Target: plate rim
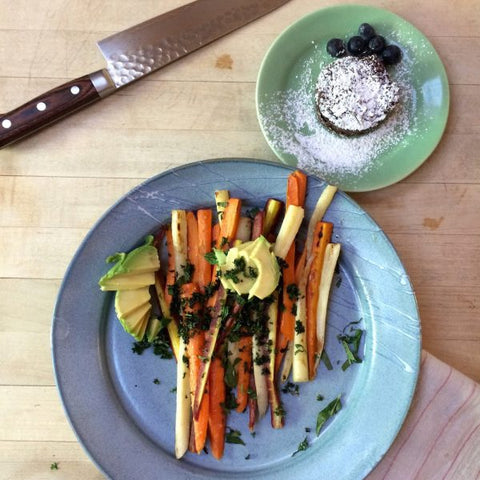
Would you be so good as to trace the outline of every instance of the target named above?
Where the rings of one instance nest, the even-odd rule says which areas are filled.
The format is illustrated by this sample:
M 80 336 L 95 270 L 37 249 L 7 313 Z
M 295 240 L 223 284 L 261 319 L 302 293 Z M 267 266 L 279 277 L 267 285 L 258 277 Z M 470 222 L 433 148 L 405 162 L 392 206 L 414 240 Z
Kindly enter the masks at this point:
M 257 121 L 262 132 L 263 136 L 269 147 L 274 154 L 280 161 L 286 165 L 293 166 L 293 162 L 289 162 L 282 150 L 276 147 L 265 128 L 262 119 L 260 93 L 260 89 L 264 80 L 264 72 L 271 53 L 274 52 L 278 44 L 288 35 L 297 28 L 299 24 L 322 14 L 337 10 L 360 10 L 380 12 L 395 19 L 409 26 L 410 29 L 422 37 L 423 41 L 428 45 L 438 61 L 439 69 L 438 74 L 441 78 L 442 89 L 443 91 L 445 113 L 441 125 L 438 130 L 438 136 L 431 144 L 423 159 L 417 161 L 413 167 L 407 170 L 398 178 L 392 181 L 382 183 L 373 187 L 368 188 L 354 187 L 349 189 L 347 185 L 338 184 L 339 188 L 348 193 L 356 193 L 374 191 L 393 185 L 403 180 L 411 175 L 423 165 L 433 153 L 441 141 L 445 133 L 450 112 L 451 98 L 449 81 L 445 66 L 439 54 L 427 36 L 419 29 L 408 20 L 400 15 L 385 8 L 363 4 L 339 4 L 328 6 L 318 9 L 306 14 L 286 27 L 283 31 L 278 34 L 267 50 L 261 62 L 256 79 L 255 96 L 255 100 Z M 312 174 L 320 178 L 318 174 Z
M 56 356 L 57 344 L 55 333 L 58 328 L 58 311 L 61 306 L 62 298 L 69 281 L 69 275 L 81 253 L 96 230 L 109 216 L 116 207 L 127 199 L 127 197 L 147 184 L 153 183 L 163 176 L 168 176 L 180 170 L 188 169 L 201 164 L 230 163 L 239 163 L 271 166 L 281 170 L 294 171 L 294 167 L 277 162 L 252 158 L 227 157 L 202 160 L 178 166 L 153 176 L 141 182 L 124 194 L 105 211 L 92 226 L 82 240 L 70 261 L 63 278 L 56 298 L 51 328 L 51 351 L 55 381 L 65 415 L 78 441 L 90 459 L 102 473 L 108 476 L 107 472 L 96 456 L 87 446 L 88 440 L 81 435 L 76 426 L 69 406 L 65 400 L 65 394 L 60 385 L 61 381 L 59 373 L 59 360 Z M 407 400 L 403 408 L 403 414 L 398 417 L 397 428 L 392 431 L 392 438 L 387 441 L 387 446 L 383 452 L 367 470 L 371 471 L 389 449 L 404 422 L 410 407 L 418 380 L 421 351 L 421 338 L 420 321 L 416 297 L 412 286 L 412 296 L 419 330 L 416 344 L 415 357 L 412 364 L 414 368 L 414 374 L 411 381 Z M 387 245 L 397 258 L 404 272 L 409 283 L 409 277 L 393 244 L 385 232 L 379 226 L 379 230 Z M 354 206 L 363 212 L 374 225 L 378 226 L 374 219 L 356 201 L 340 189 L 338 193 Z M 324 180 L 314 175 L 309 175 L 322 184 L 327 184 Z M 185 470 L 190 475 L 194 474 L 190 467 Z M 211 472 L 207 467 L 205 472 Z M 149 443 L 153 443 L 149 438 Z M 207 478 L 202 476 L 198 478 Z

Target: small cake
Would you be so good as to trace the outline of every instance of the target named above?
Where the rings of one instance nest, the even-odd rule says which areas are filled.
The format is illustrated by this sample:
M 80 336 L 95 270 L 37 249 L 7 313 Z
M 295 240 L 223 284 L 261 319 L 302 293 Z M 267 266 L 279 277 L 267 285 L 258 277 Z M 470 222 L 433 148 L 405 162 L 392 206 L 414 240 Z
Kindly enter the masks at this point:
M 318 115 L 322 123 L 338 133 L 348 135 L 358 135 L 372 130 L 385 120 L 398 104 L 400 99 L 400 88 L 395 82 L 391 80 L 384 63 L 376 54 L 366 56 L 349 56 L 338 58 L 322 69 L 318 79 L 315 96 Z

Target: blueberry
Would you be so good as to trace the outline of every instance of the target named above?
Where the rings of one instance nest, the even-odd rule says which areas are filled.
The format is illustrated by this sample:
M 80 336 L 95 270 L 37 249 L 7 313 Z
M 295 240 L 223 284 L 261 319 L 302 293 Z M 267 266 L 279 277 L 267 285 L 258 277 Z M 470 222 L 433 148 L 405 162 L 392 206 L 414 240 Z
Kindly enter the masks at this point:
M 375 31 L 373 27 L 370 24 L 366 23 L 362 23 L 358 29 L 358 33 L 363 39 L 368 40 L 375 36 Z
M 346 50 L 344 42 L 341 39 L 337 38 L 332 38 L 334 39 L 329 40 L 326 48 L 328 53 L 333 57 L 341 57 L 346 54 Z
M 385 38 L 379 35 L 376 35 L 370 39 L 368 43 L 368 47 L 369 51 L 376 54 L 381 54 L 385 47 Z
M 382 55 L 383 62 L 387 65 L 392 65 L 397 63 L 400 61 L 402 53 L 399 47 L 395 45 L 389 45 L 383 50 Z
M 348 52 L 355 56 L 359 56 L 360 55 L 365 51 L 366 43 L 364 39 L 362 37 L 358 36 L 352 36 L 348 41 L 347 46 Z

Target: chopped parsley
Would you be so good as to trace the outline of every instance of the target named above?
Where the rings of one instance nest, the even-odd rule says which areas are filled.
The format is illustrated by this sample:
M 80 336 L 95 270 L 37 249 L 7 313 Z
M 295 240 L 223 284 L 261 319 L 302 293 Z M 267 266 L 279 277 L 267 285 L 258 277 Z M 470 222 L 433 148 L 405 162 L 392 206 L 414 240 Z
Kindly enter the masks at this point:
M 357 325 L 361 320 L 354 322 L 352 322 L 346 326 L 341 334 L 337 335 L 337 339 L 342 345 L 345 351 L 347 357 L 341 368 L 344 371 L 354 363 L 360 363 L 363 361 L 359 356 L 359 349 L 361 341 L 364 331 L 359 328 L 354 328 L 354 325 Z
M 160 380 L 157 378 L 156 377 L 153 381 L 154 384 L 158 385 L 160 384 Z
M 51 462 L 50 469 L 51 470 L 57 470 L 59 469 L 58 464 L 57 462 L 53 462 L 52 464 Z
M 332 364 L 325 350 L 323 350 L 320 357 L 321 361 L 324 363 L 327 370 L 332 370 L 333 368 Z
M 286 290 L 287 293 L 290 300 L 296 300 L 298 299 L 300 295 L 300 291 L 298 286 L 296 286 L 298 285 L 294 283 L 292 284 L 287 285 Z
M 322 401 L 324 400 L 324 396 L 320 394 L 318 394 L 316 398 L 317 401 Z
M 291 382 L 287 382 L 284 387 L 282 387 L 281 391 L 286 394 L 290 394 L 294 396 L 299 396 L 299 385 Z
M 316 433 L 318 437 L 322 428 L 326 421 L 340 411 L 342 407 L 341 399 L 341 395 L 338 395 L 335 399 L 328 404 L 324 409 L 320 411 L 317 417 L 316 426 Z
M 306 352 L 306 351 L 305 347 L 301 344 L 295 344 L 295 350 L 294 355 L 298 354 L 296 353 L 301 353 Z
M 302 451 L 304 451 L 308 449 L 310 445 L 309 445 L 307 436 L 298 446 L 297 449 L 292 455 L 292 457 L 296 455 L 298 453 Z
M 244 441 L 242 440 L 240 431 L 232 429 L 231 427 L 227 427 L 228 429 L 225 439 L 226 443 L 237 444 L 246 445 Z
M 216 265 L 218 264 L 218 260 L 216 255 L 214 251 L 213 251 L 206 253 L 204 256 L 205 260 L 212 265 Z
M 301 321 L 300 320 L 296 320 L 295 325 L 295 332 L 298 334 L 300 334 L 305 332 L 305 328 Z

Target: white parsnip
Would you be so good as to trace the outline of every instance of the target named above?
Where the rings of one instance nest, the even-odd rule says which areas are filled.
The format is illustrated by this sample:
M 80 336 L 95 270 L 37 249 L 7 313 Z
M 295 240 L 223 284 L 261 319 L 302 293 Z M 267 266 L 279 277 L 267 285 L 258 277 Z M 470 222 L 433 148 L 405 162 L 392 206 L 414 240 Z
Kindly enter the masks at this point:
M 220 226 L 221 225 L 224 212 L 230 198 L 230 195 L 228 190 L 219 190 L 215 191 L 215 198 L 217 215 Z
M 326 322 L 329 297 L 333 278 L 336 266 L 340 253 L 341 245 L 337 243 L 329 243 L 326 248 L 321 278 L 317 308 L 317 316 L 316 320 L 317 330 L 317 340 L 316 363 L 318 365 L 324 347 L 325 339 Z
M 284 354 L 282 369 L 280 373 L 280 379 L 282 383 L 285 383 L 290 375 L 292 369 L 293 357 L 293 345 L 291 341 L 289 341 L 287 345 L 287 349 Z
M 259 418 L 262 418 L 265 414 L 268 408 L 268 394 L 267 377 L 265 374 L 265 368 L 266 364 L 259 364 L 254 360 L 264 358 L 267 353 L 266 347 L 258 335 L 253 335 L 252 348 L 253 370 L 255 384 L 258 413 Z
M 305 382 L 309 381 L 307 348 L 307 337 L 306 333 L 307 323 L 307 310 L 305 293 L 306 289 L 305 286 L 306 282 L 301 281 L 299 287 L 299 297 L 297 301 L 297 310 L 295 320 L 295 328 L 293 344 L 293 352 L 292 377 L 294 382 Z
M 307 233 L 306 243 L 305 247 L 307 252 L 307 259 L 309 255 L 310 255 L 313 241 L 313 237 L 316 224 L 321 221 L 332 201 L 334 196 L 337 191 L 337 187 L 331 185 L 327 185 L 320 196 L 317 202 L 313 213 L 309 221 Z
M 174 251 L 175 263 L 175 270 L 177 277 L 181 277 L 184 273 L 185 267 L 187 263 L 187 218 L 185 210 L 173 210 L 171 217 L 171 228 Z
M 289 205 L 277 236 L 274 247 L 274 254 L 278 257 L 285 259 L 291 246 L 294 241 L 302 223 L 304 216 L 304 210 L 302 207 L 294 205 Z
M 185 454 L 188 449 L 190 433 L 191 413 L 190 384 L 190 378 L 186 345 L 181 335 L 179 339 L 177 362 L 176 407 L 175 436 L 175 452 L 176 458 L 180 458 Z M 175 272 L 178 279 L 184 274 L 187 261 L 187 218 L 186 211 L 182 210 L 172 210 L 171 225 L 172 237 L 175 261 Z
M 177 362 L 176 409 L 175 434 L 175 452 L 176 458 L 180 458 L 186 453 L 189 443 L 191 415 L 190 384 L 188 362 L 185 342 L 180 337 L 179 348 L 179 357 Z

